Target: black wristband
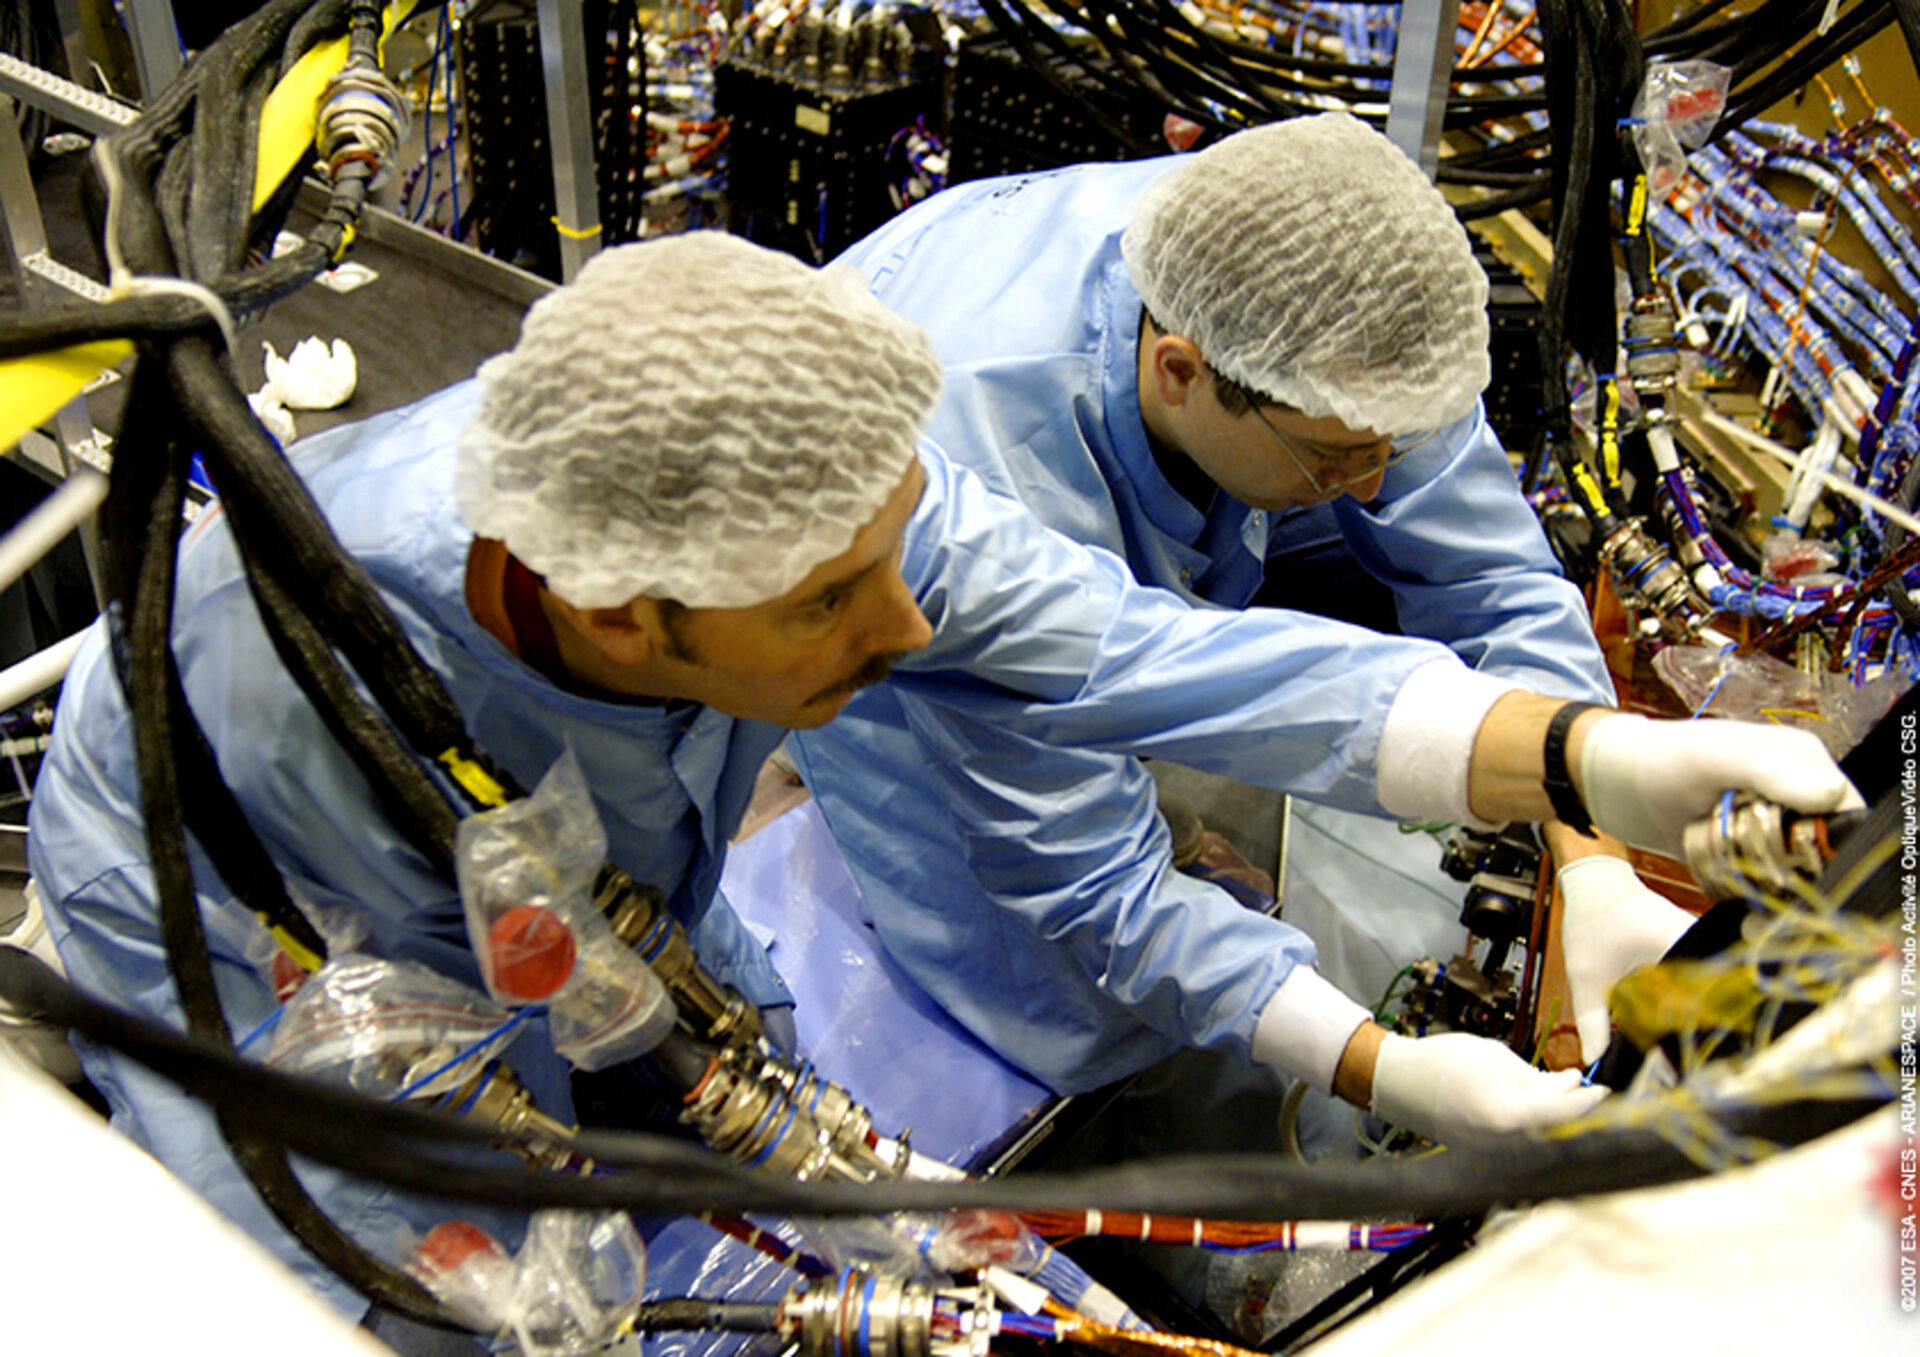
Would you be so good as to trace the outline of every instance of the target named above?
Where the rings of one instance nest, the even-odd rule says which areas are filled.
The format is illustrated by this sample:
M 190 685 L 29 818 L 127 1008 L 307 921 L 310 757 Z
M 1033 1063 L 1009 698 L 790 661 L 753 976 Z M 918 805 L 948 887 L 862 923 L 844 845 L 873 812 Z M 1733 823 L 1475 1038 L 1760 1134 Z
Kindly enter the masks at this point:
M 1582 835 L 1590 838 L 1597 837 L 1586 807 L 1570 777 L 1566 757 L 1566 743 L 1570 727 L 1578 717 L 1589 710 L 1601 709 L 1595 704 L 1568 702 L 1559 708 L 1549 722 L 1543 745 L 1543 785 L 1557 819 Z

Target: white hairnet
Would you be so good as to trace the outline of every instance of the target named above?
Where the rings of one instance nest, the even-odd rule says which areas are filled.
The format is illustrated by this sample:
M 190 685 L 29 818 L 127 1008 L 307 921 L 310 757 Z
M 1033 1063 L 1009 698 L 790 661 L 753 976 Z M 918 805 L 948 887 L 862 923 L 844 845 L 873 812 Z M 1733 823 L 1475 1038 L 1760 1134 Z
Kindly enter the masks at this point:
M 1249 129 L 1227 137 L 1159 180 L 1141 199 L 1122 241 L 1124 259 L 1149 311 L 1164 330 L 1191 338 L 1216 372 L 1276 402 L 1386 435 L 1436 427 L 1466 415 L 1489 379 L 1487 285 L 1464 230 L 1438 191 L 1398 147 L 1349 114 L 1327 113 Z
M 940 367 L 922 331 L 884 308 L 850 268 L 813 269 L 792 258 L 712 231 L 607 249 L 592 258 L 572 283 L 534 303 L 514 349 L 482 365 L 480 410 L 462 436 L 456 486 L 458 510 L 477 533 L 499 539 L 562 598 L 579 607 L 618 606 L 641 594 L 691 607 L 748 607 L 785 594 L 819 564 L 846 551 L 904 477 L 940 382 Z

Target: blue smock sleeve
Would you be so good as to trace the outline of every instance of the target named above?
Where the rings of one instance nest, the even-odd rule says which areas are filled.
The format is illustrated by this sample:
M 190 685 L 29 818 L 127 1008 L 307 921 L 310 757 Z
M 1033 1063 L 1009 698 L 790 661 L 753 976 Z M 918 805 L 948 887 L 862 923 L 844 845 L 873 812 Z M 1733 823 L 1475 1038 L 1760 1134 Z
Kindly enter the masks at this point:
M 1581 594 L 1562 574 L 1500 444 L 1478 406 L 1472 415 L 1445 430 L 1388 473 L 1380 497 L 1367 504 L 1345 496 L 1332 507 L 1343 533 L 1364 568 L 1394 590 L 1403 631 L 1446 643 L 1470 668 L 1519 681 L 1538 692 L 1612 705 L 1614 691 Z
M 1277 610 L 1235 611 L 1194 607 L 1167 591 L 1140 586 L 1119 557 L 1071 542 L 1041 525 L 1021 503 L 994 493 L 933 448 L 924 449 L 929 488 L 909 527 L 902 569 L 935 630 L 930 646 L 902 662 L 901 671 L 937 677 L 976 710 L 1035 740 L 1059 747 L 1156 757 L 1367 813 L 1384 814 L 1375 796 L 1374 764 L 1387 713 L 1407 676 L 1423 665 L 1455 658 L 1437 642 L 1378 634 L 1349 624 Z
M 988 1044 L 1058 1092 L 1086 1091 L 1191 1044 L 1249 1055 L 1258 1013 L 1313 946 L 1297 929 L 1245 909 L 1220 889 L 1175 872 L 1151 777 L 1132 754 L 1150 754 L 1377 812 L 1372 761 L 1386 713 L 1405 675 L 1425 663 L 1457 664 L 1443 647 L 1289 614 L 1205 609 L 1136 583 L 1120 558 L 1066 540 L 931 447 L 923 451 L 929 486 L 909 526 L 901 568 L 934 627 L 933 641 L 826 727 L 796 734 L 796 758 L 855 874 L 880 937 L 916 981 Z
M 1063 950 L 1104 996 L 1166 1042 L 1166 1051 L 1189 1045 L 1249 1054 L 1257 1014 L 1295 965 L 1314 961 L 1313 942 L 1292 926 L 1249 909 L 1222 889 L 1174 870 L 1168 828 L 1159 814 L 1154 779 L 1137 759 L 1094 751 L 1061 749 L 1033 738 L 945 694 L 907 686 L 900 706 L 927 759 L 926 774 L 956 829 L 964 856 L 979 887 L 1042 946 Z M 1082 1054 L 1081 1081 L 1108 1051 Z M 991 994 L 1003 977 L 968 976 Z M 1072 1023 L 1057 1029 L 1050 1040 L 1071 1039 Z M 1045 1028 L 1028 1034 L 1036 1046 L 1049 1042 Z

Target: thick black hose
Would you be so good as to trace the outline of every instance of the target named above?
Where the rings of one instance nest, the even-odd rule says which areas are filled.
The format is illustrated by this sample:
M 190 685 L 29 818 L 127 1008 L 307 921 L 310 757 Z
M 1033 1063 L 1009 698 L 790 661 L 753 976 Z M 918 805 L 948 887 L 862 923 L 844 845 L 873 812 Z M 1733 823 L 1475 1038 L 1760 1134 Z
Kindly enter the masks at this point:
M 1841 20 L 1826 34 L 1813 39 L 1760 78 L 1742 84 L 1738 74 L 1724 113 L 1715 128 L 1715 136 L 1737 128 L 1787 96 L 1894 21 L 1892 9 L 1861 6 Z
M 778 1328 L 780 1307 L 773 1303 L 726 1302 L 687 1297 L 664 1299 L 643 1303 L 634 1317 L 633 1328 L 642 1333 L 681 1331 L 771 1332 Z
M 598 1168 L 591 1177 L 472 1163 L 476 1145 L 543 1145 L 537 1137 L 486 1132 L 464 1120 L 403 1105 L 369 1102 L 344 1091 L 253 1066 L 187 1037 L 88 1000 L 23 951 L 0 947 L 0 994 L 21 1011 L 116 1047 L 293 1151 L 416 1193 L 525 1210 L 549 1206 L 673 1215 L 700 1211 L 835 1216 L 978 1207 L 1019 1210 L 1100 1208 L 1250 1220 L 1300 1218 L 1461 1219 L 1517 1202 L 1606 1193 L 1700 1177 L 1706 1170 L 1650 1130 L 1609 1130 L 1550 1140 L 1516 1134 L 1495 1145 L 1423 1158 L 1307 1166 L 1279 1155 L 1155 1160 L 1096 1172 L 941 1183 L 903 1180 L 856 1183 L 803 1182 L 731 1165 L 714 1153 L 668 1137 L 581 1131 L 569 1145 Z M 1731 1132 L 1794 1145 L 1844 1126 L 1886 1104 L 1882 1099 L 1850 1102 L 1812 1101 L 1720 1108 L 1713 1115 Z
M 330 642 L 339 647 L 409 746 L 431 757 L 453 748 L 476 757 L 461 713 L 438 676 L 424 664 L 359 562 L 341 549 L 309 491 L 254 418 L 236 391 L 215 369 L 176 367 L 190 425 L 204 440 L 209 472 L 234 522 L 236 535 L 245 535 L 292 600 L 320 623 Z M 512 785 L 496 768 L 496 779 Z
M 1121 102 L 1135 97 L 1131 88 L 1083 60 L 1073 52 L 1062 37 L 1032 15 L 1018 0 L 982 0 L 982 8 L 998 33 L 1008 41 L 1032 72 L 1073 103 L 1111 137 L 1137 155 L 1152 154 L 1164 148 L 1142 137 L 1093 98 L 1083 82 L 1071 80 L 1059 73 L 1060 69 L 1082 71 L 1091 82 L 1107 87 Z
M 151 421 L 162 431 L 152 438 L 124 440 L 114 480 L 130 487 L 117 513 L 123 519 L 147 518 L 142 558 L 113 568 L 118 595 L 109 612 L 127 620 L 127 689 L 151 859 L 169 965 L 193 1030 L 218 1043 L 231 1042 L 214 985 L 180 808 L 183 789 L 176 756 L 192 764 L 194 733 L 170 652 L 174 559 L 184 494 L 186 450 L 177 413 L 154 401 L 148 409 L 129 405 L 129 424 Z M 259 93 L 239 94 L 243 76 L 269 80 L 280 68 L 277 40 L 308 5 L 279 0 L 247 24 L 237 25 L 154 101 L 155 113 L 107 141 L 105 151 L 120 169 L 111 204 L 119 225 L 112 244 L 135 274 L 173 274 L 182 249 L 217 278 L 236 250 L 211 245 L 235 211 L 232 162 L 224 162 L 216 179 L 229 186 L 203 196 L 178 148 L 186 133 L 226 123 L 234 109 L 257 110 Z M 283 1140 L 261 1134 L 230 1107 L 216 1110 L 231 1152 L 276 1218 L 321 1262 L 388 1308 L 429 1324 L 450 1323 L 430 1294 L 410 1277 L 362 1250 L 320 1211 L 290 1171 Z M 144 351 L 138 367 L 149 370 L 199 369 L 221 373 L 221 356 L 196 333 Z M 144 446 L 165 468 L 125 465 Z M 203 84 L 209 94 L 206 108 L 198 100 Z

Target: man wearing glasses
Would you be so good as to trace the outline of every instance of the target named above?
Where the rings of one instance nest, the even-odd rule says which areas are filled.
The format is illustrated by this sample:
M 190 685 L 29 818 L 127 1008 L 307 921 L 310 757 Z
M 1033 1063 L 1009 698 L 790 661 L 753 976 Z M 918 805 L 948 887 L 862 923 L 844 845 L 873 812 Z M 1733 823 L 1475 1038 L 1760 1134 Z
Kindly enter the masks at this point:
M 1489 376 L 1486 280 L 1446 202 L 1397 148 L 1355 119 L 1331 113 L 1241 132 L 1200 153 L 956 185 L 903 214 L 845 254 L 884 303 L 928 330 L 945 371 L 928 438 L 1061 533 L 1120 556 L 1137 579 L 1204 606 L 1244 608 L 1299 550 L 1321 557 L 1329 537 L 1392 593 L 1402 631 L 1445 643 L 1473 668 L 1551 695 L 1611 706 L 1614 694 L 1581 597 L 1562 576 L 1478 400 Z M 1236 924 L 1232 956 L 1204 923 L 1222 891 L 1173 873 L 1139 783 L 1099 755 L 998 747 L 992 730 L 961 731 L 890 690 L 862 695 L 835 724 L 789 744 L 855 872 L 879 934 L 916 979 L 985 1041 L 1056 1090 L 1076 1093 L 1141 1070 L 1183 1045 L 1227 1051 L 1248 1040 L 1208 996 L 1255 990 L 1261 951 Z M 1570 922 L 1570 968 L 1596 1054 L 1606 1038 L 1605 993 L 1617 975 L 1662 953 L 1689 919 L 1642 887 L 1622 859 L 1603 855 L 1580 920 Z M 1343 689 L 1321 708 L 1389 700 L 1386 655 L 1355 629 Z M 1255 1063 L 1312 1018 L 1278 999 L 1252 1032 Z M 1131 947 L 1172 910 L 1191 918 L 1183 949 Z M 1290 790 L 1341 802 L 1309 774 Z M 1312 695 L 1294 701 L 1305 731 L 1316 721 Z M 1334 595 L 1318 568 L 1298 590 Z M 1324 596 L 1320 610 L 1341 617 L 1343 598 Z

